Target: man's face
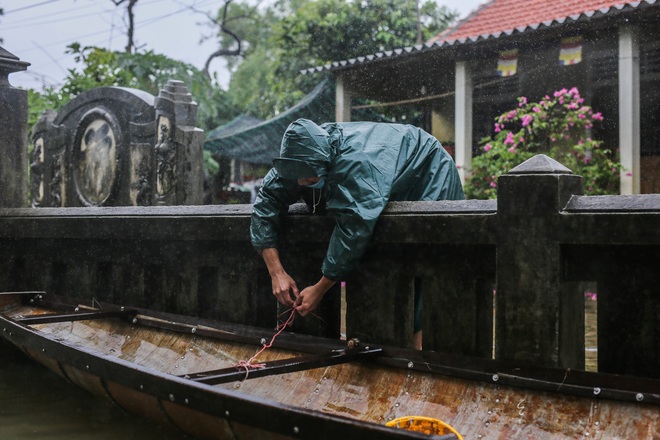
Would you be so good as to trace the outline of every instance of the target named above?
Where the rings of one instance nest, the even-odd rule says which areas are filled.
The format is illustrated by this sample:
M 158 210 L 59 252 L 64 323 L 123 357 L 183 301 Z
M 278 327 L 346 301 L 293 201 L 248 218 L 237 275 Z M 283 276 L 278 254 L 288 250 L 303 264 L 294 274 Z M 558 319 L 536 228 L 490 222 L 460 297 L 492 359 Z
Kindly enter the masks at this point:
M 301 186 L 304 186 L 314 184 L 320 181 L 322 177 L 308 177 L 310 178 L 305 178 L 297 179 L 297 183 Z

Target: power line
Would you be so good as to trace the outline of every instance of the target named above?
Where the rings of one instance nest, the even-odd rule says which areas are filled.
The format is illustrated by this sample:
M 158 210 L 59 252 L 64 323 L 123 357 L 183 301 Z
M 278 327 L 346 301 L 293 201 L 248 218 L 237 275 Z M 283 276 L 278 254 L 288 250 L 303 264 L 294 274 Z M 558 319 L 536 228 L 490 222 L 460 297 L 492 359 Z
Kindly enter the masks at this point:
M 6 16 L 6 15 L 30 9 L 47 4 L 53 3 L 61 0 L 46 0 L 48 1 L 43 1 L 43 2 L 30 5 L 20 8 L 8 11 L 4 11 L 4 15 Z
M 40 26 L 45 24 L 49 25 L 55 23 L 93 16 L 97 16 L 104 13 L 114 13 L 116 9 L 107 9 L 101 12 L 96 11 L 79 15 L 75 15 L 53 20 L 52 17 L 73 12 L 78 12 L 83 9 L 96 8 L 98 7 L 98 2 L 96 3 L 91 3 L 86 6 L 82 6 L 51 13 L 44 15 L 35 16 L 16 21 L 12 21 L 12 25 L 7 26 L 3 26 L 3 30 L 7 30 L 19 28 L 23 28 L 27 26 L 32 27 Z M 156 2 L 160 0 L 153 0 L 150 2 L 145 1 L 144 5 L 148 5 Z M 32 21 L 42 19 L 45 21 L 37 22 Z
M 57 41 L 44 45 L 44 48 L 80 40 L 87 38 L 105 34 L 117 29 L 111 22 L 110 29 L 106 29 Z M 166 14 L 146 19 L 136 25 L 136 29 L 141 29 L 173 16 L 180 14 L 189 10 L 188 6 Z M 28 75 L 39 78 L 44 82 L 47 75 L 36 72 L 54 63 L 60 67 L 58 62 L 65 59 L 70 56 L 68 54 L 58 58 L 50 57 L 51 62 L 38 66 L 32 66 Z M 94 15 L 100 15 L 98 13 L 80 14 L 76 16 L 71 16 L 58 21 L 58 22 L 88 17 Z M 207 7 L 217 2 L 214 0 L 207 0 L 194 5 L 198 7 Z M 89 7 L 89 6 L 80 7 L 75 9 L 68 9 L 67 11 L 54 13 L 55 15 L 59 15 Z M 50 0 L 29 6 L 32 7 L 52 3 L 60 0 Z M 19 52 L 25 52 L 37 50 L 46 51 L 43 47 L 39 46 L 36 48 L 32 48 Z M 145 5 L 155 3 L 160 0 L 146 1 L 140 5 Z M 117 8 L 110 10 L 105 10 L 104 13 L 112 12 L 114 17 Z M 54 23 L 53 19 L 46 22 L 39 22 L 38 24 L 43 24 Z M 99 41 L 98 43 L 92 44 L 92 46 L 102 45 L 104 41 Z M 38 19 L 44 17 L 44 14 L 36 18 Z M 24 23 L 28 20 L 23 20 L 20 22 Z M 98 5 L 96 1 L 94 6 Z M 37 46 L 35 42 L 33 46 Z M 24 25 L 23 27 L 30 27 Z

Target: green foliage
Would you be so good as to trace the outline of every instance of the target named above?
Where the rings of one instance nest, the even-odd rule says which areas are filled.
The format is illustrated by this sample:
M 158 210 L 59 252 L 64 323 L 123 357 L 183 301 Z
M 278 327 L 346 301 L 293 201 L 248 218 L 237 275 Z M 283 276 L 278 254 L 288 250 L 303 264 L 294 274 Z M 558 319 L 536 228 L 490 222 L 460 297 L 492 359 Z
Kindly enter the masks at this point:
M 482 139 L 483 153 L 472 160 L 472 176 L 466 184 L 466 195 L 471 198 L 495 198 L 497 193 L 497 178 L 519 164 L 539 153 L 545 154 L 566 166 L 584 179 L 585 194 L 593 195 L 617 193 L 621 166 L 616 160 L 616 153 L 603 147 L 602 142 L 591 138 L 592 126 L 603 119 L 601 113 L 594 113 L 590 106 L 585 106 L 577 88 L 555 91 L 552 97 L 546 96 L 539 102 L 528 102 L 525 97 L 518 98 L 518 108 L 504 113 L 495 119 L 495 135 Z
M 58 110 L 75 97 L 85 91 L 104 86 L 115 86 L 136 88 L 156 95 L 169 79 L 177 79 L 183 81 L 198 104 L 198 125 L 205 130 L 215 128 L 219 122 L 229 120 L 235 116 L 232 106 L 227 104 L 226 92 L 214 85 L 200 70 L 189 64 L 149 51 L 138 53 L 113 52 L 93 46 L 83 47 L 77 42 L 68 46 L 67 53 L 72 54 L 78 66 L 69 70 L 61 89 L 48 89 L 41 93 L 33 92 L 30 111 L 40 115 L 43 109 L 50 108 Z M 31 115 L 31 126 L 39 116 L 33 119 Z
M 300 75 L 300 70 L 313 66 L 415 44 L 417 40 L 417 21 L 416 0 L 371 0 L 348 2 L 341 0 L 281 0 L 275 4 L 269 16 L 274 25 L 270 40 L 260 42 L 259 49 L 249 54 L 244 62 L 240 64 L 232 77 L 229 92 L 235 103 L 261 118 L 271 117 L 295 104 L 325 78 L 321 75 Z M 457 15 L 444 7 L 438 7 L 435 2 L 427 1 L 420 7 L 423 41 L 442 31 Z
M 204 150 L 203 153 L 204 168 L 208 174 L 216 174 L 220 170 L 220 166 L 219 162 L 215 160 L 210 151 Z

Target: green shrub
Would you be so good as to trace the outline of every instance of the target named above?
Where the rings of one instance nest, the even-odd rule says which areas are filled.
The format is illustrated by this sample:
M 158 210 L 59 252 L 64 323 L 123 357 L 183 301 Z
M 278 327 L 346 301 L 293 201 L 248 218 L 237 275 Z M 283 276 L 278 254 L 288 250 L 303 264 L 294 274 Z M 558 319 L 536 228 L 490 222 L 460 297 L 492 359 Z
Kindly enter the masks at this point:
M 480 144 L 484 152 L 473 159 L 471 176 L 465 186 L 466 195 L 470 198 L 495 198 L 497 193 L 497 180 L 500 175 L 535 155 L 541 153 L 548 155 L 583 177 L 585 193 L 593 195 L 618 193 L 619 185 L 620 164 L 617 157 L 617 153 L 603 147 L 602 141 L 592 139 L 590 133 L 595 123 L 599 123 L 603 118 L 600 113 L 594 113 L 590 106 L 585 106 L 577 88 L 557 90 L 552 97 L 546 95 L 540 102 L 528 102 L 526 97 L 518 97 L 518 107 L 501 115 L 495 119 L 495 135 L 481 139 Z

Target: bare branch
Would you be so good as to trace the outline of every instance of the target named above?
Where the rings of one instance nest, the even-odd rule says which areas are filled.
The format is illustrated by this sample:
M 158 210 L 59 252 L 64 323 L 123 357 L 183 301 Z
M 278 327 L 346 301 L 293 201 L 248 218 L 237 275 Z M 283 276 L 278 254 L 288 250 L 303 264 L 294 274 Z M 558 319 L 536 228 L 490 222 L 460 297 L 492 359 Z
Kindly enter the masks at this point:
M 131 53 L 135 47 L 134 42 L 134 32 L 135 28 L 134 19 L 134 8 L 138 0 L 111 0 L 116 7 L 128 1 L 127 10 L 128 19 L 129 23 L 128 24 L 127 35 L 128 39 L 127 44 L 125 49 L 127 53 Z
M 219 49 L 210 54 L 205 63 L 203 69 L 203 71 L 209 80 L 211 79 L 210 68 L 210 64 L 216 57 L 236 56 L 240 56 L 242 52 L 242 41 L 240 37 L 227 26 L 227 23 L 232 20 L 236 19 L 236 17 L 228 19 L 228 9 L 233 0 L 225 0 L 222 12 L 222 18 L 219 19 L 206 12 L 199 11 L 192 7 L 190 9 L 198 13 L 204 14 L 207 18 L 210 21 L 220 28 L 221 32 L 230 36 L 236 43 L 237 47 L 234 49 Z

